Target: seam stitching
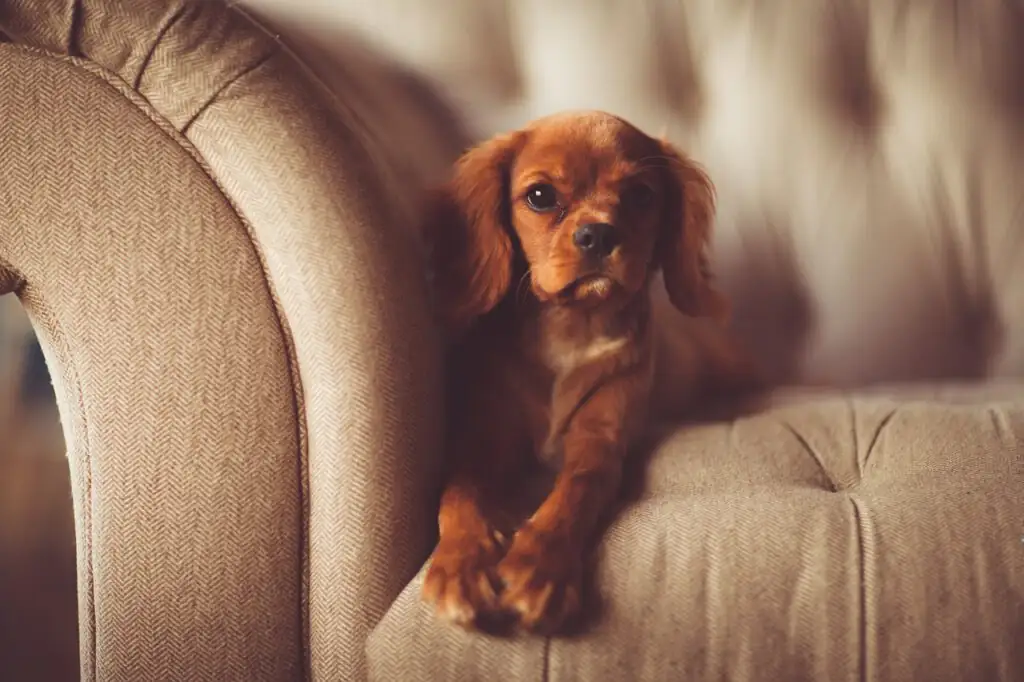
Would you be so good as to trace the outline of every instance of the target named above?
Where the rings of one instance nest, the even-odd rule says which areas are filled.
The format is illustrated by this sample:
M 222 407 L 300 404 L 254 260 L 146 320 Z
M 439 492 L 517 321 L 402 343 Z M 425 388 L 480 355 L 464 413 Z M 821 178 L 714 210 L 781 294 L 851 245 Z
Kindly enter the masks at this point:
M 857 499 L 851 495 L 849 498 L 853 511 L 857 552 L 858 588 L 859 613 L 858 624 L 858 658 L 859 674 L 858 679 L 862 682 L 868 682 L 867 603 L 866 571 L 865 532 L 866 518 Z

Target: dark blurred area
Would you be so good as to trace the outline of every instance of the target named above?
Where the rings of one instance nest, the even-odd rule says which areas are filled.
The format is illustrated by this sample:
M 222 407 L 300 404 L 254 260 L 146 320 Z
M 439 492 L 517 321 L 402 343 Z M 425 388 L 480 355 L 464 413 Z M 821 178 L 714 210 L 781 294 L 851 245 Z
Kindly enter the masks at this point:
M 37 340 L 33 337 L 26 341 L 24 349 L 24 364 L 20 379 L 19 396 L 26 405 L 49 406 L 54 405 L 54 395 L 44 356 Z
M 0 679 L 34 681 L 78 680 L 76 576 L 73 520 L 69 471 L 52 387 L 43 353 L 17 300 L 12 296 L 0 297 Z

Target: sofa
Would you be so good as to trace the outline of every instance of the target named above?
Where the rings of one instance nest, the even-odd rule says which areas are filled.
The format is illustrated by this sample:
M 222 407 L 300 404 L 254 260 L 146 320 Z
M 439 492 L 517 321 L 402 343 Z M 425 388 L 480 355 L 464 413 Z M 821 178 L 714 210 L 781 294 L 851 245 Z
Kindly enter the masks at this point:
M 191 0 L 3 0 L 0 4 L 0 293 L 16 292 L 30 316 L 51 373 L 68 449 L 76 532 L 81 678 L 93 680 L 930 680 L 1024 681 L 1024 254 L 1017 179 L 1024 161 L 1020 11 L 1006 3 L 792 3 L 767 10 L 764 2 L 715 0 L 541 4 L 535 0 L 359 3 Z M 595 552 L 602 618 L 578 637 L 491 637 L 440 624 L 418 598 L 420 572 L 432 546 L 443 452 L 441 343 L 431 321 L 423 262 L 411 227 L 419 190 L 438 179 L 466 142 L 558 107 L 611 108 L 676 141 L 706 165 L 720 195 L 715 257 L 720 280 L 735 302 L 734 326 L 779 387 L 761 410 L 729 420 L 660 426 L 637 493 L 620 512 Z

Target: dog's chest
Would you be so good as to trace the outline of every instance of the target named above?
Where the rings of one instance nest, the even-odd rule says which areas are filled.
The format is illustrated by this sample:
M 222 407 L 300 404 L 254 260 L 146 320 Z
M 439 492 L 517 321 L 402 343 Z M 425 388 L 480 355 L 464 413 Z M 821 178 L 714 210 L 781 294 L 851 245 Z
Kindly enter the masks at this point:
M 579 368 L 619 352 L 624 348 L 628 340 L 625 336 L 615 336 L 606 334 L 596 333 L 581 339 L 554 338 L 546 340 L 543 346 L 543 359 L 546 366 L 556 377 L 570 373 Z
M 538 387 L 536 406 L 544 406 L 533 415 L 533 442 L 537 459 L 546 467 L 556 471 L 561 468 L 562 458 L 561 446 L 565 415 L 560 413 L 565 411 L 564 397 L 558 394 L 562 380 L 591 364 L 595 363 L 621 352 L 628 342 L 628 337 L 596 333 L 582 338 L 549 337 L 540 344 L 540 356 L 548 380 Z

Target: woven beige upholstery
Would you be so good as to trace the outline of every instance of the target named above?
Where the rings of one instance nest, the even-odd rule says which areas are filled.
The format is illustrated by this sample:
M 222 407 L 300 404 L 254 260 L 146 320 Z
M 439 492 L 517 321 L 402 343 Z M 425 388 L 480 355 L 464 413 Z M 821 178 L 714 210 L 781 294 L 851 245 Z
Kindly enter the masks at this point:
M 936 10 L 888 11 L 900 3 L 797 3 L 761 13 L 747 0 L 556 3 L 455 0 L 444 3 L 253 0 L 262 10 L 306 28 L 301 61 L 241 10 L 216 0 L 0 0 L 0 292 L 16 291 L 32 317 L 53 372 L 71 464 L 77 534 L 82 677 L 88 680 L 409 680 L 827 680 L 1024 681 L 1024 364 L 1020 205 L 1020 17 L 1005 3 L 935 2 Z M 765 410 L 732 422 L 666 428 L 637 499 L 628 502 L 598 549 L 598 582 L 605 610 L 593 631 L 574 639 L 497 639 L 441 626 L 418 601 L 419 573 L 434 537 L 440 451 L 441 371 L 417 251 L 408 229 L 418 187 L 441 171 L 461 145 L 450 121 L 408 78 L 416 70 L 444 85 L 482 134 L 564 106 L 603 106 L 667 132 L 709 165 L 722 201 L 718 258 L 744 333 L 781 379 L 833 381 L 856 389 L 780 394 Z M 864 386 L 879 379 L 936 378 L 928 386 Z M 405 62 L 397 66 L 355 47 L 363 39 Z M 962 59 L 945 59 L 954 41 Z
M 788 681 L 1023 680 L 1024 514 L 1024 384 L 1009 383 L 983 388 L 896 390 L 853 398 L 831 394 L 795 395 L 752 417 L 672 432 L 657 450 L 647 468 L 643 494 L 619 515 L 597 555 L 603 607 L 598 624 L 582 638 L 491 640 L 441 625 L 419 601 L 420 577 L 409 586 L 373 634 L 369 644 L 372 679 L 428 682 L 437 680 L 687 680 Z
M 3 46 L 1 115 L 6 122 L 1 150 L 5 161 L 3 256 L 9 289 L 16 288 L 37 327 L 53 367 L 73 472 L 79 548 L 80 617 L 85 675 L 127 680 L 135 670 L 165 673 L 193 664 L 226 673 L 246 663 L 273 676 L 300 672 L 303 613 L 299 610 L 302 536 L 300 442 L 287 335 L 249 232 L 174 131 L 92 66 L 17 47 Z M 210 625 L 228 637 L 203 635 Z
M 363 143 L 366 135 L 274 40 L 240 13 L 215 2 L 26 1 L 0 3 L 0 29 L 14 44 L 0 45 L 0 151 L 4 169 L 0 190 L 0 283 L 23 298 L 53 369 L 73 474 L 79 553 L 81 652 L 84 679 L 119 680 L 201 679 L 222 680 L 356 679 L 362 674 L 364 637 L 429 551 L 438 407 L 437 366 L 416 253 L 393 217 Z

